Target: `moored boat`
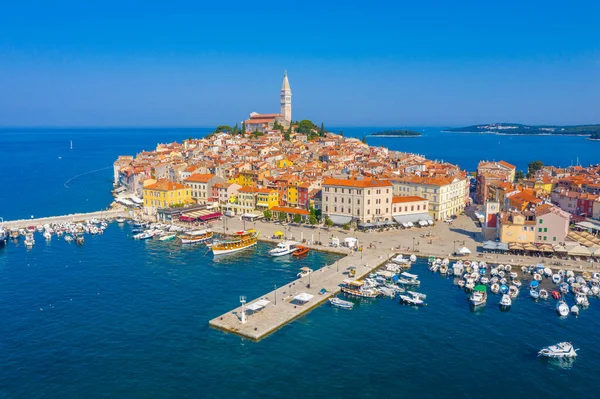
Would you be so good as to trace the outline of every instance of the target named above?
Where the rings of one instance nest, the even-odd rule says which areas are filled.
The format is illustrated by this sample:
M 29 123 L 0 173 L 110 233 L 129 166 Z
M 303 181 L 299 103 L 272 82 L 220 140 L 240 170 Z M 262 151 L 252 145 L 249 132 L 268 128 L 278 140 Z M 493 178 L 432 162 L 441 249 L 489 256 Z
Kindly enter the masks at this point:
M 570 342 L 561 342 L 561 343 L 543 348 L 538 352 L 538 356 L 542 356 L 552 358 L 569 358 L 576 357 L 579 349 L 575 349 Z
M 311 273 L 313 272 L 313 270 L 307 267 L 302 267 L 297 275 L 298 278 L 301 278 L 307 276 Z
M 332 298 L 330 298 L 329 301 L 331 306 L 338 307 L 344 309 L 352 309 L 354 305 L 354 303 L 352 302 L 343 300 L 336 297 Z
M 512 300 L 508 294 L 503 294 L 503 295 L 499 304 L 502 309 L 506 309 L 512 306 Z
M 341 291 L 346 294 L 355 296 L 359 297 L 370 298 L 374 298 L 380 295 L 380 291 L 374 288 L 366 287 L 364 282 L 360 280 L 347 280 L 342 281 L 344 285 L 341 287 Z
M 547 300 L 549 296 L 548 291 L 544 289 L 541 289 L 539 292 L 539 298 L 543 300 Z
M 293 241 L 284 241 L 279 243 L 278 243 L 276 247 L 272 249 L 268 252 L 270 256 L 276 257 L 291 254 L 296 251 L 298 247 L 298 243 L 297 243 Z
M 305 246 L 299 245 L 293 253 L 293 256 L 300 257 L 298 256 L 302 256 L 308 253 L 309 251 L 309 247 Z
M 485 306 L 487 299 L 487 290 L 486 286 L 482 285 L 478 285 L 474 287 L 473 292 L 469 300 L 472 306 L 475 307 Z
M 576 316 L 579 314 L 579 307 L 577 305 L 573 305 L 571 308 L 571 313 Z
M 159 238 L 160 241 L 170 241 L 175 239 L 176 238 L 176 234 L 167 234 L 169 235 L 164 235 Z
M 201 230 L 191 231 L 186 233 L 180 237 L 182 244 L 192 244 L 205 242 L 213 238 L 213 233 L 211 229 Z
M 231 253 L 247 249 L 257 244 L 258 238 L 260 231 L 256 231 L 252 229 L 247 231 L 239 231 L 233 236 L 229 239 L 222 240 L 215 244 L 210 247 L 214 255 L 219 255 Z
M 557 303 L 556 308 L 558 314 L 563 317 L 568 316 L 569 312 L 569 308 L 567 304 L 563 301 L 562 300 Z

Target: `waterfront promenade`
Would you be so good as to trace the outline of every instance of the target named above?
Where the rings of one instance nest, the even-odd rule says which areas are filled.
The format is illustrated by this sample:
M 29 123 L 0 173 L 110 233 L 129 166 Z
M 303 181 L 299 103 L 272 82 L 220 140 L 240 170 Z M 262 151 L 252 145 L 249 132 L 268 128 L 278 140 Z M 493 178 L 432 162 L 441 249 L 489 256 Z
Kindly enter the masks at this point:
M 58 216 L 17 220 L 9 221 L 5 221 L 3 225 L 6 229 L 19 228 L 24 228 L 30 226 L 35 226 L 56 223 L 65 223 L 80 222 L 96 218 L 98 219 L 103 218 L 115 218 L 119 216 L 126 217 L 130 217 L 130 211 L 123 209 L 110 209 L 112 210 L 107 210 L 85 213 L 81 213 Z

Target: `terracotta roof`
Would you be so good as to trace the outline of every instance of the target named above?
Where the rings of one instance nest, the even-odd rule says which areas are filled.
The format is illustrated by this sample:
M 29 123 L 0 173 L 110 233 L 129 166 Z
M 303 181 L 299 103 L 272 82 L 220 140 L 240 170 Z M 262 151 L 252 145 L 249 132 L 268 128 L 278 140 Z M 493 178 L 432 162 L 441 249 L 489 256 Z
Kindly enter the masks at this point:
M 238 192 L 243 193 L 269 193 L 276 192 L 276 190 L 266 188 L 248 187 L 243 187 L 238 190 Z
M 392 199 L 392 203 L 401 203 L 412 202 L 423 201 L 427 201 L 427 199 L 417 196 L 393 196 Z
M 160 180 L 155 183 L 144 187 L 144 189 L 147 189 L 161 191 L 169 191 L 187 188 L 185 185 L 165 180 Z
M 271 211 L 288 213 L 295 214 L 306 215 L 310 215 L 310 212 L 304 209 L 288 207 L 280 206 L 276 206 L 272 208 L 271 207 Z
M 186 180 L 185 178 L 185 182 L 187 182 L 206 183 L 207 182 L 215 176 L 214 174 L 191 174 Z
M 322 185 L 350 187 L 358 187 L 362 188 L 371 187 L 388 187 L 393 185 L 389 181 L 379 180 L 368 178 L 358 179 L 354 178 L 346 179 L 341 179 L 327 178 L 323 181 Z

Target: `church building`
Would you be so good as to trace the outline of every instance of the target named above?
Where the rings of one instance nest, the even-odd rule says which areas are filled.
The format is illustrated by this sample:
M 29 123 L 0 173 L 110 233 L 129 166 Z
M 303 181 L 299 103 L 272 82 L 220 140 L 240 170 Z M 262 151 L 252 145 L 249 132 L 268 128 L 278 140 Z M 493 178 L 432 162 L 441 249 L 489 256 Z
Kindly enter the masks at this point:
M 268 130 L 273 130 L 275 122 L 287 128 L 289 127 L 292 120 L 291 117 L 291 98 L 292 94 L 289 83 L 287 72 L 284 72 L 284 76 L 280 96 L 280 104 L 281 106 L 279 114 L 261 114 L 253 112 L 249 115 L 249 119 L 244 121 L 246 129 L 246 132 L 253 132 L 257 131 L 265 133 Z

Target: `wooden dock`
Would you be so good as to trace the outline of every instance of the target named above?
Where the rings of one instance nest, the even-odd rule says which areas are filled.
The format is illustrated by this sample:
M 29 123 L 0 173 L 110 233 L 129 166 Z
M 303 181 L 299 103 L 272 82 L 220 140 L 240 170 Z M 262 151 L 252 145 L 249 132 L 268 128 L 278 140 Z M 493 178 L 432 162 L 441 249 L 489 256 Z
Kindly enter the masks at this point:
M 394 255 L 383 250 L 375 250 L 362 253 L 354 252 L 331 265 L 328 265 L 314 271 L 310 275 L 294 281 L 252 300 L 248 300 L 246 304 L 246 323 L 241 323 L 242 307 L 240 306 L 210 321 L 210 326 L 224 331 L 234 333 L 246 338 L 257 341 L 269 335 L 290 322 L 315 308 L 340 292 L 340 286 L 343 280 L 349 278 L 348 274 L 351 267 L 355 268 L 356 278 L 363 278 L 387 261 Z M 265 299 L 270 302 L 263 308 L 255 312 L 247 310 L 248 306 Z M 294 302 L 294 297 L 303 293 L 313 295 L 312 299 L 305 303 Z M 327 291 L 323 294 L 318 293 L 323 289 Z

